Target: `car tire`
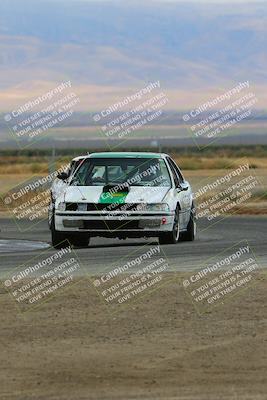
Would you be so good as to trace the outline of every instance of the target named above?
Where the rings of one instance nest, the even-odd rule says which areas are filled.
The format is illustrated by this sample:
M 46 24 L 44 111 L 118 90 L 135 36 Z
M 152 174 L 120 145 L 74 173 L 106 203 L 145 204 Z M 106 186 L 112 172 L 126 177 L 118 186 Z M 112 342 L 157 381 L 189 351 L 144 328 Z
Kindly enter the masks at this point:
M 193 206 L 190 213 L 190 218 L 187 227 L 187 231 L 181 234 L 181 241 L 193 241 L 195 240 L 196 232 L 196 225 L 194 208 Z
M 54 214 L 54 207 L 52 203 L 50 203 L 48 209 L 48 225 L 50 230 L 52 230 L 52 222 Z
M 162 244 L 174 244 L 178 243 L 180 234 L 179 217 L 179 209 L 176 209 L 174 222 L 172 231 L 168 232 L 161 233 L 159 236 L 159 243 Z
M 55 218 L 53 214 L 51 221 L 51 234 L 52 246 L 56 249 L 61 249 L 69 246 L 70 244 L 70 243 L 67 236 L 63 233 L 56 230 L 55 227 Z
M 74 236 L 70 236 L 70 241 L 73 246 L 77 247 L 81 247 L 81 248 L 90 246 L 89 245 L 90 239 L 89 235 L 72 235 Z

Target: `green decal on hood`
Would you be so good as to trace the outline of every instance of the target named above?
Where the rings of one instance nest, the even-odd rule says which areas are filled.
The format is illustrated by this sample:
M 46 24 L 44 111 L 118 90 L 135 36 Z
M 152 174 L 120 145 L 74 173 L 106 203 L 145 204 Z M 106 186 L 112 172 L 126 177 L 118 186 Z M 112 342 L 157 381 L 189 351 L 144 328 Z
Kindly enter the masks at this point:
M 106 192 L 102 192 L 98 202 L 101 204 L 113 203 L 117 203 L 124 204 L 127 196 L 129 194 L 128 191 L 126 192 L 118 192 L 114 193 Z

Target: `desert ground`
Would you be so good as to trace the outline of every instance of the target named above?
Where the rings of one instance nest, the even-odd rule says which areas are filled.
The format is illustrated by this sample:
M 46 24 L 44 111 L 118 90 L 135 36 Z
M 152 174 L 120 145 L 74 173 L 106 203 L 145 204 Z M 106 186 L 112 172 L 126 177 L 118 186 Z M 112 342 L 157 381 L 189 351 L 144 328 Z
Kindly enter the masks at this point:
M 0 316 L 1 348 L 1 399 L 37 400 L 42 399 L 125 399 L 229 400 L 242 399 L 265 400 L 266 396 L 267 339 L 266 324 L 267 279 L 265 274 L 258 274 L 257 284 L 230 302 L 200 316 L 188 299 L 178 282 L 187 275 L 177 273 L 172 283 L 132 306 L 114 315 L 109 313 L 85 279 L 36 311 L 25 315 L 18 315 L 7 293 L 1 289 L 0 302 L 2 311 Z

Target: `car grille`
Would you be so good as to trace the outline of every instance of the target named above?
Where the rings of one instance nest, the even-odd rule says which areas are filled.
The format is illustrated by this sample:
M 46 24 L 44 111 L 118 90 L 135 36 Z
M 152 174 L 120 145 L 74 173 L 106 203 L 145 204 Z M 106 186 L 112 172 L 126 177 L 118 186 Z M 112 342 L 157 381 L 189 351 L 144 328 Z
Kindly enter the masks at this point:
M 140 211 L 144 210 L 144 204 L 134 203 L 127 203 L 121 204 L 116 202 L 116 203 L 89 203 L 87 205 L 87 211 L 104 211 L 108 212 L 117 211 L 131 211 L 136 210 L 136 211 L 140 210 Z
M 100 230 L 119 230 L 140 229 L 139 224 L 139 222 L 134 220 L 128 221 L 130 220 L 118 221 L 113 220 L 111 221 L 91 220 L 89 221 L 84 221 L 83 225 L 83 229 Z

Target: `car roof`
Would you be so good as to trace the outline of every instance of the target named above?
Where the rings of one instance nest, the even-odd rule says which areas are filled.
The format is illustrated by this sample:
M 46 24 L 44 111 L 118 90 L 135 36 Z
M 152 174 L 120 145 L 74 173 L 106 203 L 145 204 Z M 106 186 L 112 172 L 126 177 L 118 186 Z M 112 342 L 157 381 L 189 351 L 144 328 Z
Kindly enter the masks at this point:
M 90 158 L 162 158 L 168 156 L 165 154 L 160 153 L 144 152 L 100 152 L 98 153 L 93 153 L 88 156 Z

